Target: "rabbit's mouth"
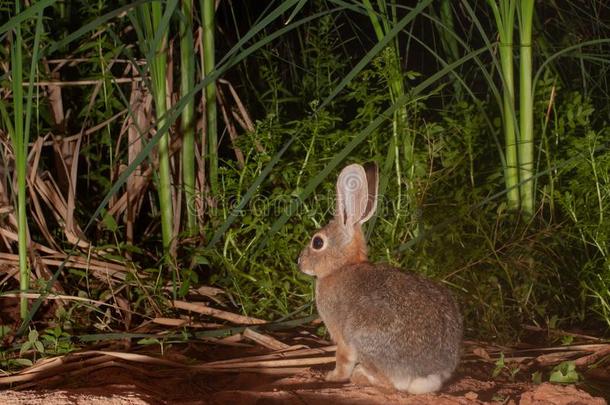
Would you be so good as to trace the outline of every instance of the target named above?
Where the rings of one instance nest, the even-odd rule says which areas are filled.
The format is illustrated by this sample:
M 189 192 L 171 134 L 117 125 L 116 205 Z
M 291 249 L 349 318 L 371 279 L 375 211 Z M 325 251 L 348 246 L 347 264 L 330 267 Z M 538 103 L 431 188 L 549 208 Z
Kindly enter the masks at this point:
M 312 276 L 316 275 L 315 274 L 312 268 L 304 263 L 306 261 L 302 259 L 302 255 L 299 255 L 298 260 L 297 258 L 297 263 L 300 271 L 308 275 Z
M 299 268 L 301 272 L 305 273 L 306 274 L 311 276 L 315 276 L 315 274 L 312 270 L 304 268 L 300 266 Z

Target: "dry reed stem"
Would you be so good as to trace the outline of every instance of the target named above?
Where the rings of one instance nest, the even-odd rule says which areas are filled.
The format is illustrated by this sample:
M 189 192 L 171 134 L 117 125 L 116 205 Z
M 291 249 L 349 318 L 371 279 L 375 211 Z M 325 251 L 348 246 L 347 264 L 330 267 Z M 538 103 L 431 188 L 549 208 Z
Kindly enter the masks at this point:
M 220 108 L 225 124 L 228 133 L 231 140 L 233 150 L 237 159 L 239 168 L 243 169 L 245 162 L 244 156 L 242 151 L 236 145 L 238 136 L 237 131 L 233 123 L 230 118 L 228 111 L 229 109 L 222 90 L 221 86 L 217 86 L 217 94 L 218 104 Z
M 110 351 L 93 350 L 81 352 L 76 352 L 50 359 L 43 359 L 32 366 L 11 375 L 0 377 L 0 385 L 5 385 L 21 383 L 18 389 L 29 387 L 84 373 L 90 373 L 104 367 L 117 366 L 140 372 L 150 372 L 148 368 L 135 367 L 117 360 L 176 369 L 183 369 L 198 372 L 247 372 L 269 374 L 291 375 L 305 371 L 310 366 L 331 363 L 335 361 L 335 356 L 294 358 L 298 355 L 317 355 L 328 352 L 330 348 L 295 350 L 291 352 L 277 352 L 264 356 L 253 356 L 221 362 L 211 362 L 194 365 L 185 364 L 148 355 Z
M 57 254 L 57 251 L 36 242 L 31 241 L 30 248 L 38 251 L 42 253 L 51 254 Z M 18 237 L 17 233 L 6 229 L 7 228 L 0 228 L 0 234 L 5 237 L 9 240 L 13 241 L 17 241 Z
M 244 324 L 248 325 L 257 324 L 265 324 L 267 321 L 251 317 L 240 315 L 217 309 L 209 307 L 200 303 L 192 303 L 184 301 L 177 300 L 173 301 L 173 306 L 178 309 L 186 310 L 228 321 L 237 324 Z
M 53 214 L 56 220 L 63 229 L 65 235 L 68 242 L 83 249 L 88 249 L 90 245 L 77 225 L 73 225 L 73 229 L 68 229 L 66 225 L 69 221 L 68 220 L 69 213 L 67 203 L 63 197 L 61 192 L 54 180 L 50 175 L 45 176 L 47 180 L 43 180 L 41 176 L 37 175 L 34 179 L 33 183 L 28 180 L 28 184 L 30 193 L 36 192 L 41 197 Z
M 244 337 L 253 341 L 264 347 L 265 347 L 271 350 L 285 350 L 291 347 L 290 346 L 268 335 L 262 334 L 253 330 L 247 327 L 242 333 L 243 337 Z
M 45 294 L 35 293 L 0 293 L 0 299 L 5 298 L 18 298 L 23 296 L 29 299 L 38 299 L 42 297 L 45 300 L 51 300 L 70 301 L 81 302 L 91 304 L 97 306 L 103 306 L 112 308 L 120 311 L 124 311 L 128 312 L 132 314 L 136 314 L 136 312 L 123 308 L 118 305 L 111 304 L 106 302 L 87 298 L 62 294 L 52 293 Z M 112 297 L 115 299 L 117 297 Z
M 69 354 L 51 359 L 54 361 L 52 362 L 44 363 L 40 368 L 37 363 L 25 369 L 11 375 L 0 377 L 0 385 L 6 385 L 31 381 L 40 379 L 49 374 L 55 374 L 66 373 L 76 369 L 80 369 L 87 366 L 100 364 L 107 361 L 112 360 L 112 356 L 95 356 L 89 359 L 78 361 L 73 361 Z
M 29 193 L 31 202 L 30 207 L 35 222 L 42 234 L 44 238 L 51 247 L 56 250 L 59 250 L 59 246 L 55 239 L 48 228 L 45 215 L 39 197 L 37 193 L 30 191 Z M 30 168 L 29 167 L 30 173 L 28 181 L 30 183 L 35 182 L 38 174 L 38 168 L 41 157 L 44 140 L 48 137 L 39 137 L 31 147 Z
M 236 362 L 229 364 L 220 364 L 212 365 L 205 363 L 200 365 L 192 366 L 191 368 L 199 370 L 227 369 L 232 370 L 268 368 L 278 368 L 298 366 L 308 366 L 326 364 L 335 362 L 335 356 L 329 356 L 325 357 L 317 357 L 293 359 L 284 359 L 260 361 L 248 361 Z
M 128 117 L 124 124 L 127 128 L 128 140 L 127 150 L 128 154 L 128 166 L 134 161 L 143 148 L 143 137 L 148 133 L 147 130 L 151 126 L 152 114 L 152 95 L 145 88 L 135 81 L 132 85 L 132 91 L 130 97 L 130 104 L 132 111 L 132 115 Z M 114 207 L 110 207 L 110 215 L 114 215 L 118 216 L 120 212 L 125 211 L 126 221 L 126 231 L 127 240 L 132 244 L 134 240 L 134 223 L 143 202 L 146 188 L 150 181 L 152 174 L 152 168 L 148 167 L 144 164 L 140 164 L 130 175 L 127 180 L 125 192 L 118 200 Z
M 574 362 L 577 367 L 582 367 L 587 366 L 596 362 L 603 357 L 610 355 L 610 345 L 606 345 L 605 347 L 600 348 L 591 354 L 586 356 L 581 357 Z
M 58 267 L 62 265 L 69 268 L 76 268 L 89 271 L 97 278 L 103 281 L 121 282 L 125 280 L 126 274 L 129 270 L 126 266 L 115 263 L 102 261 L 97 259 L 85 258 L 77 256 L 71 256 L 61 253 L 56 253 L 48 256 L 40 256 L 39 259 L 44 266 Z M 18 254 L 4 253 L 0 252 L 0 263 L 12 266 L 18 265 Z M 5 232 L 1 230 L 0 232 Z
M 544 328 L 533 325 L 522 325 L 522 328 L 528 330 L 539 332 L 545 332 L 552 335 L 557 336 L 570 336 L 587 340 L 601 342 L 603 341 L 603 339 L 596 337 L 588 335 L 578 333 L 570 332 L 558 329 L 552 329 Z
M 558 364 L 564 361 L 572 359 L 580 355 L 582 355 L 582 351 L 563 351 L 561 352 L 557 352 L 549 353 L 542 355 L 536 357 L 535 359 L 536 363 L 540 366 L 548 366 Z
M 205 363 L 210 366 L 227 365 L 246 362 L 272 360 L 285 359 L 298 357 L 311 356 L 318 356 L 337 351 L 334 344 L 333 346 L 328 346 L 316 348 L 309 348 L 279 351 L 263 355 L 253 356 L 216 361 Z

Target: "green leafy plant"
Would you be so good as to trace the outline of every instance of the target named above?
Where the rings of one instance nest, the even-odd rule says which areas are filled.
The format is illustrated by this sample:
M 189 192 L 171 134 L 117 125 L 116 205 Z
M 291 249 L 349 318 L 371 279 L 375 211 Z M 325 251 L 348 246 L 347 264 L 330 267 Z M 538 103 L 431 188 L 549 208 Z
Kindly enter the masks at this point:
M 492 377 L 495 378 L 504 372 L 508 374 L 510 381 L 514 381 L 517 374 L 520 370 L 519 366 L 515 365 L 511 366 L 505 362 L 504 353 L 501 351 L 500 356 L 497 361 L 496 359 L 494 370 L 492 372 Z
M 578 382 L 580 379 L 580 375 L 576 370 L 575 361 L 565 361 L 554 367 L 550 374 L 549 379 L 550 382 L 568 384 L 572 384 Z
M 38 331 L 34 329 L 31 329 L 28 335 L 28 339 L 21 346 L 20 351 L 20 355 L 23 356 L 23 354 L 31 350 L 33 351 L 34 357 L 34 361 L 36 360 L 37 354 L 44 355 L 45 353 L 45 348 L 43 343 L 40 338 Z
M 48 355 L 59 355 L 66 354 L 72 351 L 76 350 L 76 346 L 73 345 L 71 341 L 71 335 L 65 331 L 62 330 L 60 326 L 56 326 L 51 328 L 47 328 L 43 333 L 40 339 L 45 348 L 45 353 Z

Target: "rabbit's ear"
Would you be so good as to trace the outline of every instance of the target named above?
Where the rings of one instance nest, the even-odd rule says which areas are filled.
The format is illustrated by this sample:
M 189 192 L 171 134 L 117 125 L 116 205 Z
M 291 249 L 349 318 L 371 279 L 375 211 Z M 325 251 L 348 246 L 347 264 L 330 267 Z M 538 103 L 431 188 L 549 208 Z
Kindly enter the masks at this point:
M 353 164 L 344 168 L 341 172 L 337 181 L 337 208 L 336 217 L 340 219 L 341 223 L 345 226 L 350 228 L 357 223 L 361 222 L 367 212 L 368 198 L 368 185 L 366 173 L 363 167 L 357 164 Z
M 368 195 L 366 208 L 360 220 L 360 223 L 364 223 L 372 217 L 375 212 L 377 206 L 378 194 L 378 167 L 375 162 L 371 162 L 366 164 L 364 168 L 366 174 Z

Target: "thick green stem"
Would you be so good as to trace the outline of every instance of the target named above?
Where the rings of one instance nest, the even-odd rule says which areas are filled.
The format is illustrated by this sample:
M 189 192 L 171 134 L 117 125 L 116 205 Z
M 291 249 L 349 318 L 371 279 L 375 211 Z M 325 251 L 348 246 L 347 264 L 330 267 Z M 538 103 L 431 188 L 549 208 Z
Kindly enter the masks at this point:
M 19 270 L 20 292 L 25 293 L 30 289 L 30 272 L 27 259 L 28 245 L 26 206 L 27 147 L 27 133 L 24 123 L 24 116 L 26 112 L 24 108 L 23 79 L 23 43 L 20 23 L 15 27 L 15 35 L 11 53 L 11 68 L 13 91 L 14 124 L 10 133 L 15 155 L 15 168 L 17 176 L 17 221 Z M 23 294 L 20 299 L 20 315 L 23 320 L 28 316 L 28 300 Z M 16 16 L 20 13 L 20 0 L 15 0 L 15 7 Z
M 35 80 L 39 58 L 40 41 L 42 36 L 43 26 L 43 10 L 37 14 L 37 19 L 31 58 L 28 83 L 27 103 L 24 109 L 23 74 L 23 41 L 20 22 L 15 27 L 14 41 L 10 41 L 13 111 L 13 125 L 4 105 L 0 104 L 0 112 L 9 134 L 15 155 L 15 170 L 17 177 L 17 200 L 16 204 L 18 243 L 20 292 L 25 293 L 30 289 L 30 271 L 28 263 L 29 240 L 26 207 L 26 188 L 28 148 L 30 131 L 33 91 L 34 87 L 32 84 Z M 23 294 L 20 298 L 20 317 L 25 320 L 28 316 L 28 300 Z M 16 16 L 20 13 L 20 2 L 16 0 L 15 5 Z
M 532 49 L 531 45 L 532 33 L 532 25 L 534 5 L 534 0 L 520 0 L 520 118 L 519 161 L 520 195 L 522 212 L 527 216 L 531 216 L 533 212 L 534 201 L 533 182 L 531 179 L 534 170 L 533 123 L 532 66 Z
M 26 199 L 27 151 L 20 151 L 20 156 L 16 158 L 18 189 L 18 207 L 17 211 L 18 219 L 18 249 L 20 276 L 20 289 L 22 293 L 28 292 L 30 285 L 30 272 L 27 259 L 28 245 L 28 229 L 26 211 Z M 20 314 L 22 319 L 26 319 L 28 312 L 28 299 L 23 295 L 20 300 Z
M 170 253 L 173 239 L 173 213 L 171 193 L 171 177 L 169 157 L 169 131 L 161 136 L 158 145 L 159 166 L 158 175 L 159 182 L 158 187 L 159 201 L 161 216 L 161 224 L 164 254 Z M 167 30 L 155 50 L 151 65 L 153 89 L 157 121 L 157 129 L 163 128 L 165 124 L 167 108 L 166 99 Z M 152 21 L 153 33 L 157 30 L 160 25 L 163 13 L 161 2 L 154 2 L 150 5 L 152 9 Z
M 211 82 L 205 89 L 207 128 L 208 155 L 209 169 L 208 173 L 211 193 L 214 197 L 218 192 L 218 155 L 217 130 L 216 82 Z M 215 64 L 215 4 L 214 0 L 201 0 L 200 4 L 203 23 L 204 63 L 204 76 L 207 77 L 214 70 Z
M 507 190 L 507 201 L 509 209 L 514 210 L 518 210 L 520 206 L 519 179 L 517 138 L 515 131 L 515 125 L 516 119 L 515 115 L 513 57 L 513 31 L 515 11 L 515 0 L 499 0 L 500 8 L 495 0 L 487 0 L 493 11 L 499 31 L 500 42 L 500 46 L 499 50 L 502 74 L 503 90 L 503 127 L 505 138 L 505 158 L 506 162 L 505 173 L 505 182 Z
M 519 187 L 518 158 L 517 142 L 515 130 L 514 84 L 514 79 L 512 54 L 513 46 L 506 44 L 500 44 L 503 48 L 500 53 L 504 86 L 503 93 L 503 110 L 504 120 L 503 124 L 505 139 L 505 156 L 506 160 L 505 181 L 507 190 L 508 205 L 510 209 L 518 209 L 520 204 Z
M 27 259 L 27 228 L 26 205 L 26 186 L 27 149 L 27 142 L 24 146 L 25 141 L 24 137 L 25 135 L 23 118 L 24 114 L 23 97 L 23 62 L 22 45 L 21 26 L 19 23 L 15 30 L 15 42 L 13 46 L 12 59 L 13 87 L 14 127 L 13 145 L 15 149 L 15 161 L 17 176 L 17 212 L 18 234 L 18 248 L 20 283 L 20 290 L 23 294 L 28 291 L 30 286 L 30 274 Z M 28 301 L 25 296 L 21 296 L 20 301 L 20 315 L 22 319 L 26 319 L 28 312 Z M 15 4 L 16 14 L 20 13 L 20 1 L 16 0 Z
M 186 202 L 187 216 L 187 232 L 189 236 L 196 234 L 198 228 L 196 211 L 194 206 L 195 198 L 195 155 L 194 120 L 194 98 L 185 105 L 182 111 L 181 120 L 181 126 L 183 139 L 182 150 L 183 183 Z M 181 84 L 180 85 L 181 96 L 183 97 L 191 91 L 194 86 L 194 42 L 192 33 L 193 27 L 193 0 L 182 0 L 182 10 L 183 18 L 180 23 Z

